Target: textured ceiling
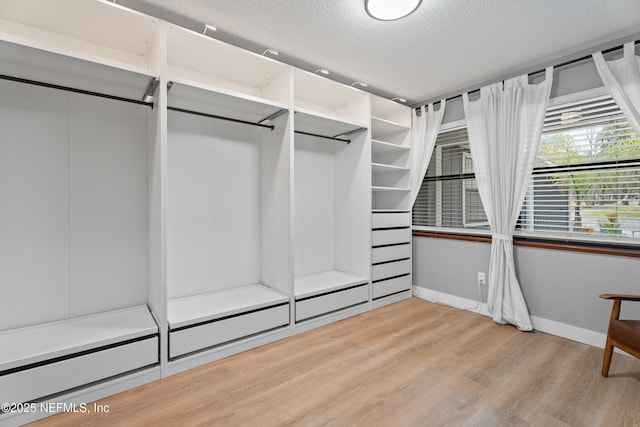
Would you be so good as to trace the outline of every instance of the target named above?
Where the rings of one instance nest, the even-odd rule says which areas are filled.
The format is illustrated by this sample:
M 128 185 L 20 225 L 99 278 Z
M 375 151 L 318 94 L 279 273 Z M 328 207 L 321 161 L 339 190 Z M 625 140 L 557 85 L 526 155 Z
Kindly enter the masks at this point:
M 412 104 L 456 93 L 516 73 L 531 71 L 533 67 L 579 55 L 640 34 L 640 0 L 424 0 L 417 12 L 402 20 L 387 22 L 373 20 L 365 13 L 362 0 L 119 0 L 118 3 L 201 32 L 206 22 L 218 27 L 215 38 L 261 53 L 268 47 L 280 50 L 278 60 L 312 71 L 321 67 L 331 70 L 330 78 L 349 84 L 359 80 L 369 84 L 369 91 L 388 97 L 404 97 Z

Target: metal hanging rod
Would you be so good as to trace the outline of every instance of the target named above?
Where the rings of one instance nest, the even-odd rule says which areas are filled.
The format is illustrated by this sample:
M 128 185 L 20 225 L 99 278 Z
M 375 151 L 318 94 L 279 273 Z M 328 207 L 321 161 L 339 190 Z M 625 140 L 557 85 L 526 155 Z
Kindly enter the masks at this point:
M 335 141 L 344 142 L 348 144 L 352 141 L 350 139 L 346 139 L 335 137 L 317 134 L 303 131 L 295 130 L 294 133 L 310 136 L 312 136 L 320 138 L 327 139 Z
M 262 123 L 266 121 L 273 120 L 274 120 L 282 115 L 287 113 L 289 110 L 285 108 L 283 108 L 266 117 L 259 121 L 258 122 L 258 123 Z
M 199 112 L 170 106 L 166 109 L 173 111 L 185 113 L 194 115 L 216 119 L 228 121 L 232 122 L 266 128 L 274 130 L 275 126 L 258 123 L 222 116 Z
M 153 102 L 147 102 L 135 99 L 126 98 L 102 93 L 64 86 L 27 79 L 4 75 L 0 75 L 0 79 L 6 80 L 48 88 L 76 93 L 104 98 L 114 100 L 135 104 L 148 106 L 152 109 L 154 106 Z
M 365 127 L 362 127 L 349 131 L 334 135 L 333 138 L 336 138 L 343 137 L 351 135 L 362 132 L 362 131 L 366 131 L 368 129 Z

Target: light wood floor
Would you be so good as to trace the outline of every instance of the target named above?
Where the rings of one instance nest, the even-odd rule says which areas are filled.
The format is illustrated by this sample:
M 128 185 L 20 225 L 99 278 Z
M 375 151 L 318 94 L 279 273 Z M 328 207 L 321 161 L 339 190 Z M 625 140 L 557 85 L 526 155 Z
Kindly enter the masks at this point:
M 139 425 L 222 426 L 500 426 L 640 426 L 640 360 L 614 353 L 610 378 L 600 377 L 602 350 L 539 332 L 523 333 L 512 327 L 496 325 L 486 317 L 414 298 L 210 364 L 100 401 L 111 409 L 109 414 L 63 414 L 40 421 L 39 426 Z

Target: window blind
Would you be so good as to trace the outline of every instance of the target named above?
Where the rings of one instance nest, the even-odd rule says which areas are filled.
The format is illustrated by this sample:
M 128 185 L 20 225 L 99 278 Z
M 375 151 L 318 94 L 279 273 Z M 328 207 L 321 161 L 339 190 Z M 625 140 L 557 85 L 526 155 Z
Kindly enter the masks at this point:
M 532 178 L 516 229 L 524 231 L 558 233 L 587 236 L 597 238 L 640 237 L 640 140 L 612 98 L 608 95 L 548 108 Z
M 421 226 L 452 228 L 488 228 L 488 224 L 476 185 L 466 127 L 440 132 L 435 145 L 425 177 L 413 208 L 413 224 Z

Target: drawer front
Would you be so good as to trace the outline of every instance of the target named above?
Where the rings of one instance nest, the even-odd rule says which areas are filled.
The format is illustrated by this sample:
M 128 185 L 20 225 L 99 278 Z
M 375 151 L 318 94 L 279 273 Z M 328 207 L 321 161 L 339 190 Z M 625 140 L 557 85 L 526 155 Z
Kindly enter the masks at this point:
M 368 284 L 341 291 L 309 298 L 301 301 L 296 301 L 295 311 L 296 313 L 295 317 L 297 322 L 337 310 L 368 301 L 369 297 Z
M 411 289 L 411 275 L 406 275 L 408 276 L 396 277 L 396 278 L 373 283 L 373 299 L 381 298 L 382 297 Z
M 404 244 L 392 246 L 388 246 L 373 248 L 372 253 L 372 263 L 377 263 L 396 260 L 406 258 L 410 258 L 412 255 L 412 250 L 411 245 L 407 243 L 408 244 Z
M 158 363 L 158 337 L 153 337 L 147 339 L 68 359 L 5 375 L 0 377 L 0 401 L 18 403 L 32 401 L 52 394 L 58 393 L 140 368 Z
M 373 281 L 374 281 L 410 273 L 412 268 L 411 260 L 406 260 L 400 261 L 376 265 L 372 266 L 372 271 Z
M 404 212 L 400 213 L 372 213 L 372 228 L 380 228 L 403 227 L 411 227 L 411 216 L 410 212 Z
M 279 306 L 253 312 L 184 329 L 169 332 L 169 357 L 172 358 L 234 340 L 289 324 L 289 303 Z
M 392 244 L 403 243 L 407 243 L 411 241 L 411 228 L 406 228 L 404 229 L 378 230 L 374 230 L 372 233 L 372 246 L 376 246 Z

